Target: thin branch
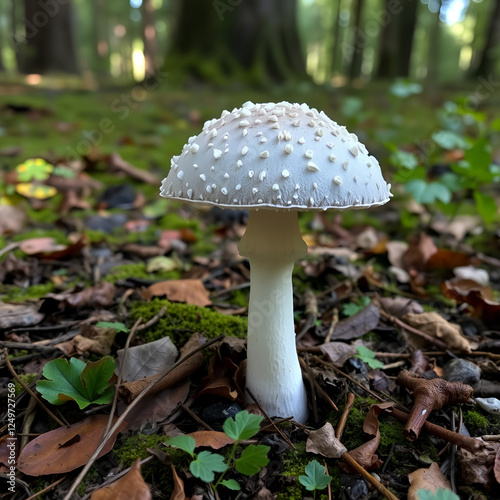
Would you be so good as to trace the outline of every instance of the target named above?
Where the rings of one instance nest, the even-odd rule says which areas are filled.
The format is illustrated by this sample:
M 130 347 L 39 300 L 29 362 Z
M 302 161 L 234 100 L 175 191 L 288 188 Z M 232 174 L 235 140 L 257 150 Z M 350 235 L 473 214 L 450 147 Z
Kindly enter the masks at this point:
M 355 395 L 352 393 L 348 393 L 346 398 L 346 402 L 340 419 L 335 432 L 336 438 L 340 441 L 350 412 L 355 400 Z

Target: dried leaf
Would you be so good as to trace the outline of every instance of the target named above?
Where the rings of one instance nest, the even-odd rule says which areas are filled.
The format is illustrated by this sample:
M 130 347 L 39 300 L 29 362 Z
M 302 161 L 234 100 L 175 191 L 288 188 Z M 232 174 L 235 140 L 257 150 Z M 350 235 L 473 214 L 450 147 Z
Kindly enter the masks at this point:
M 358 338 L 377 327 L 380 316 L 380 311 L 378 307 L 372 303 L 356 314 L 345 319 L 339 322 L 335 327 L 333 335 L 333 338 L 337 340 L 348 340 Z
M 432 255 L 437 252 L 437 248 L 432 239 L 428 236 L 422 233 L 412 238 L 408 248 L 402 256 L 403 269 L 410 270 L 422 271 L 425 269 L 427 262 Z
M 156 283 L 145 289 L 143 289 L 142 294 L 146 300 L 150 300 L 154 297 L 165 296 L 170 300 L 176 302 L 183 302 L 194 305 L 203 306 L 211 305 L 208 292 L 205 288 L 201 280 L 193 279 L 186 279 L 184 280 L 172 280 Z
M 10 205 L 0 205 L 0 234 L 15 233 L 19 233 L 23 228 L 26 222 L 26 216 L 25 212 L 18 207 Z
M 165 337 L 156 341 L 141 345 L 129 348 L 126 357 L 125 366 L 121 367 L 126 352 L 122 349 L 117 351 L 118 358 L 117 369 L 122 371 L 123 380 L 130 382 L 159 373 L 173 365 L 178 355 L 178 351 L 172 342 L 171 337 Z
M 498 327 L 500 314 L 500 303 L 494 301 L 493 290 L 489 287 L 482 286 L 472 280 L 456 278 L 443 283 L 442 288 L 444 293 L 447 297 L 455 300 L 460 303 L 466 303 L 473 307 L 474 316 L 481 317 L 485 322 Z
M 430 271 L 441 269 L 453 269 L 456 267 L 461 267 L 471 265 L 471 258 L 466 254 L 452 250 L 444 249 L 438 249 L 435 253 L 430 256 L 425 265 L 425 270 Z
M 56 429 L 43 434 L 30 441 L 22 451 L 19 457 L 17 467 L 22 473 L 32 476 L 66 473 L 86 464 L 101 442 L 103 433 L 108 421 L 108 415 L 93 415 L 78 423 Z M 124 422 L 108 441 L 98 457 L 103 456 L 112 449 L 118 433 L 127 425 Z
M 196 448 L 201 447 L 209 447 L 216 450 L 222 448 L 226 446 L 234 443 L 233 439 L 229 438 L 224 432 L 214 431 L 197 431 L 189 434 L 188 435 L 194 438 L 196 443 Z
M 329 342 L 320 346 L 321 352 L 329 357 L 334 366 L 341 367 L 345 364 L 346 361 L 352 357 L 357 354 L 357 350 L 355 346 L 347 344 L 343 342 Z
M 421 314 L 407 314 L 402 318 L 404 322 L 417 329 L 425 333 L 441 340 L 447 343 L 450 349 L 468 353 L 471 352 L 471 346 L 468 340 L 462 333 L 460 326 L 447 321 L 436 312 L 426 312 Z M 408 333 L 413 345 L 418 348 L 424 347 L 426 343 L 423 339 Z
M 403 264 L 403 256 L 408 249 L 408 245 L 406 242 L 398 241 L 391 241 L 386 244 L 388 259 L 392 266 L 398 268 L 403 269 L 404 265 Z
M 76 354 L 84 355 L 90 352 L 104 356 L 109 355 L 117 333 L 117 330 L 113 328 L 103 328 L 92 325 L 82 325 L 82 335 L 76 335 L 72 340 L 55 345 L 60 349 L 68 356 L 72 356 Z
M 45 253 L 49 253 L 62 250 L 66 248 L 66 245 L 58 244 L 55 242 L 54 238 L 48 237 L 41 237 L 39 238 L 33 238 L 24 240 L 20 243 L 19 247 L 21 251 L 28 255 L 35 255 Z
M 467 484 L 480 484 L 489 488 L 494 485 L 496 481 L 494 469 L 496 464 L 496 459 L 500 449 L 500 442 L 484 442 L 484 448 L 473 452 L 469 451 L 465 448 L 458 448 L 457 457 L 461 467 L 461 479 Z
M 149 488 L 142 477 L 140 463 L 140 459 L 137 460 L 126 474 L 111 484 L 93 492 L 91 496 L 91 500 L 151 500 L 152 496 Z
M 310 453 L 314 453 L 331 458 L 340 458 L 347 450 L 345 446 L 335 437 L 335 432 L 331 423 L 327 422 L 324 426 L 317 430 L 311 432 L 306 443 L 306 451 Z
M 23 327 L 35 325 L 41 321 L 44 317 L 44 315 L 38 312 L 38 307 L 30 305 L 5 304 L 0 301 L 0 328 L 7 329 L 17 327 Z
M 411 485 L 408 491 L 408 500 L 419 500 L 418 490 L 422 489 L 429 490 L 434 493 L 439 489 L 446 489 L 451 490 L 451 486 L 449 482 L 442 473 L 437 463 L 433 462 L 428 469 L 418 469 L 408 475 L 408 478 Z
M 494 467 L 494 475 L 497 482 L 498 483 L 500 484 L 500 446 L 497 450 L 495 458 Z
M 186 496 L 184 490 L 184 483 L 177 474 L 174 465 L 171 465 L 174 487 L 170 500 L 189 500 L 189 497 Z
M 112 283 L 103 282 L 95 286 L 88 288 L 76 293 L 64 293 L 56 294 L 50 293 L 45 296 L 45 299 L 52 299 L 59 303 L 60 308 L 68 307 L 75 308 L 89 307 L 94 308 L 105 308 L 109 307 L 113 304 L 116 288 Z

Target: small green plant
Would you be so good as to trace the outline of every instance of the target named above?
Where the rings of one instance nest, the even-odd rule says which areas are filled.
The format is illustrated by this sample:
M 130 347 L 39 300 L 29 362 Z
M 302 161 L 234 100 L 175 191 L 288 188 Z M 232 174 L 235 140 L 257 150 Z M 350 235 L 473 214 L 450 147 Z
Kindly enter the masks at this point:
M 129 331 L 128 327 L 123 323 L 121 322 L 107 322 L 101 321 L 97 323 L 96 322 L 96 327 L 103 328 L 112 328 L 119 332 L 121 332 L 128 333 Z
M 375 358 L 375 354 L 372 350 L 360 344 L 357 348 L 358 355 L 354 355 L 355 358 L 359 358 L 365 363 L 372 369 L 382 368 L 385 365 L 380 361 Z
M 360 298 L 355 300 L 354 302 L 350 302 L 344 305 L 342 311 L 345 316 L 352 316 L 356 314 L 362 310 L 370 304 L 371 300 L 368 296 L 361 296 Z
M 434 493 L 429 490 L 424 489 L 420 489 L 417 493 L 419 500 L 459 500 L 459 497 L 452 491 L 448 489 L 442 489 L 440 488 Z
M 313 460 L 305 467 L 305 471 L 306 475 L 299 476 L 299 480 L 302 485 L 309 491 L 314 491 L 314 498 L 316 498 L 316 490 L 322 490 L 326 488 L 331 481 L 332 477 L 325 473 L 325 467 L 315 460 Z
M 76 358 L 72 358 L 68 361 L 64 359 L 56 359 L 47 363 L 43 370 L 43 375 L 49 380 L 39 380 L 35 386 L 44 399 L 55 405 L 60 405 L 70 401 L 75 401 L 81 410 L 92 404 L 106 404 L 111 402 L 114 394 L 114 386 L 109 383 L 115 368 L 115 362 L 111 357 L 107 356 L 96 362 L 83 362 Z
M 223 456 L 209 451 L 203 451 L 195 454 L 195 440 L 190 436 L 176 436 L 167 441 L 167 445 L 181 449 L 189 454 L 193 459 L 189 467 L 192 475 L 211 485 L 215 492 L 218 486 L 222 485 L 231 490 L 239 490 L 240 486 L 235 479 L 224 480 L 225 473 L 233 466 L 239 472 L 248 476 L 255 474 L 270 462 L 267 457 L 270 447 L 263 445 L 250 445 L 244 449 L 239 458 L 235 460 L 235 455 L 240 442 L 252 438 L 259 430 L 263 417 L 251 414 L 245 410 L 236 414 L 234 418 L 227 418 L 223 425 L 224 433 L 234 441 L 234 443 L 226 463 Z M 221 473 L 215 484 L 215 473 Z

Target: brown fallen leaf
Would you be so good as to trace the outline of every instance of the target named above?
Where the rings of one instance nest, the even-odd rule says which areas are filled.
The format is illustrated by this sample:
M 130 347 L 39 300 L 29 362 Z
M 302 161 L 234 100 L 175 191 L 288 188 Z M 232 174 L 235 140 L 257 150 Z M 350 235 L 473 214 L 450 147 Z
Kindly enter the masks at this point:
M 211 304 L 208 292 L 205 288 L 201 280 L 195 279 L 186 279 L 182 280 L 172 280 L 156 283 L 147 288 L 142 290 L 143 299 L 150 300 L 154 297 L 166 296 L 168 300 L 176 302 L 183 302 L 189 304 L 201 306 L 206 306 Z
M 462 279 L 456 278 L 442 283 L 442 289 L 446 297 L 453 299 L 460 303 L 468 303 L 473 309 L 473 315 L 482 319 L 487 323 L 497 327 L 500 323 L 500 303 L 494 300 L 493 290 L 489 287 L 480 285 L 474 281 L 467 279 Z
M 462 333 L 460 326 L 455 324 L 450 323 L 436 312 L 425 312 L 420 314 L 415 314 L 411 313 L 403 316 L 402 320 L 409 325 L 433 337 L 440 339 L 448 344 L 449 348 L 460 352 L 471 353 L 471 346 L 468 340 Z M 419 348 L 425 347 L 426 343 L 422 338 L 408 333 L 409 338 L 414 347 Z
M 427 262 L 432 255 L 437 252 L 437 248 L 432 239 L 424 233 L 420 233 L 412 238 L 406 251 L 401 257 L 401 262 L 405 270 L 410 271 L 410 270 L 421 271 L 425 269 Z
M 380 310 L 375 304 L 371 303 L 369 305 L 357 313 L 343 320 L 336 324 L 332 338 L 336 340 L 349 340 L 358 338 L 377 327 L 380 317 Z
M 231 444 L 234 444 L 234 441 L 223 432 L 215 431 L 198 431 L 187 434 L 194 438 L 196 443 L 196 448 L 201 447 L 209 447 L 213 449 L 217 450 Z
M 35 438 L 26 445 L 20 454 L 17 465 L 18 470 L 27 475 L 35 476 L 66 473 L 86 464 L 101 442 L 103 433 L 108 421 L 108 415 L 94 415 L 68 427 L 62 427 L 45 433 Z M 102 456 L 111 451 L 118 433 L 126 426 L 125 421 L 108 441 L 98 457 Z
M 329 357 L 334 366 L 340 368 L 344 365 L 346 361 L 352 357 L 357 354 L 357 350 L 355 346 L 342 342 L 328 342 L 320 346 L 321 352 Z
M 0 328 L 5 329 L 16 327 L 23 327 L 36 325 L 38 323 L 46 316 L 38 312 L 38 307 L 30 305 L 16 304 L 7 304 L 0 302 Z
M 19 233 L 23 228 L 26 222 L 27 217 L 24 211 L 20 208 L 15 206 L 9 205 L 0 205 L 0 234 Z
M 383 403 L 372 405 L 363 423 L 363 431 L 370 436 L 374 436 L 371 439 L 348 453 L 353 458 L 363 467 L 367 470 L 370 471 L 377 469 L 383 463 L 379 458 L 376 452 L 380 443 L 380 433 L 378 419 L 378 414 L 395 405 L 392 403 Z M 347 464 L 341 461 L 339 465 L 343 470 L 349 473 L 352 473 L 352 468 Z
M 92 325 L 82 325 L 82 334 L 75 336 L 72 340 L 56 344 L 56 347 L 61 350 L 68 356 L 78 354 L 82 355 L 90 352 L 104 356 L 109 355 L 117 333 L 117 330 L 113 328 L 103 328 Z
M 310 432 L 306 444 L 306 451 L 310 453 L 315 453 L 330 458 L 340 458 L 348 449 L 335 437 L 335 432 L 331 423 L 327 422 L 324 426 L 317 430 Z
M 494 475 L 497 482 L 498 483 L 500 484 L 500 448 L 498 448 L 496 453 L 494 465 Z
M 91 500 L 152 500 L 152 495 L 150 489 L 142 477 L 139 457 L 127 473 L 119 479 L 109 485 L 94 491 L 91 496 Z
M 500 442 L 486 441 L 484 445 L 483 449 L 472 452 L 464 448 L 458 448 L 457 458 L 461 468 L 461 478 L 467 484 L 481 484 L 490 489 L 497 481 L 494 470 L 496 463 L 496 458 L 500 450 Z
M 439 269 L 451 269 L 458 267 L 467 266 L 471 264 L 472 260 L 470 256 L 464 253 L 453 250 L 439 248 L 435 253 L 430 256 L 425 265 L 425 271 L 431 271 Z
M 442 473 L 437 463 L 433 462 L 428 469 L 423 468 L 416 470 L 408 475 L 408 478 L 411 485 L 408 491 L 408 500 L 419 500 L 418 491 L 421 489 L 430 491 L 434 493 L 439 489 L 451 490 L 451 486 L 450 483 Z
M 88 307 L 93 308 L 105 308 L 110 307 L 113 303 L 116 290 L 115 286 L 111 283 L 103 282 L 95 286 L 87 288 L 79 292 L 73 293 L 69 293 L 67 292 L 58 294 L 50 293 L 45 295 L 44 299 L 50 299 L 59 303 L 59 309 L 64 309 L 65 307 L 76 308 Z
M 189 497 L 186 496 L 184 490 L 184 482 L 180 478 L 177 473 L 175 469 L 174 465 L 171 465 L 174 487 L 170 500 L 189 500 Z

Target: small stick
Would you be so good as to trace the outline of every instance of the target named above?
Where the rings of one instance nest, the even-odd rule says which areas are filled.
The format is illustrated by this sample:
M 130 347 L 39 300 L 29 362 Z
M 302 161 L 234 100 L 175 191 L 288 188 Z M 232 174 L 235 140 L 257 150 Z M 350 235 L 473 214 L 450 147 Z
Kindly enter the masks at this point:
M 28 500 L 34 500 L 40 496 L 46 493 L 54 488 L 68 477 L 67 475 L 60 478 L 46 487 L 34 494 L 27 498 L 25 499 Z
M 260 428 L 261 432 L 263 431 L 267 431 L 268 429 L 273 428 L 274 430 L 274 426 L 281 423 L 291 421 L 293 418 L 293 416 L 285 418 L 277 419 L 269 424 Z
M 328 500 L 332 500 L 331 491 L 331 484 L 329 483 L 327 487 L 328 496 Z M 329 472 L 327 463 L 325 460 L 324 465 L 326 474 L 329 475 Z
M 330 342 L 334 332 L 335 326 L 338 324 L 339 320 L 338 313 L 338 309 L 334 307 L 333 312 L 332 319 L 330 325 L 328 333 L 325 339 L 324 338 L 324 343 L 326 343 Z
M 296 447 L 294 445 L 284 433 L 276 425 L 272 420 L 267 413 L 261 406 L 255 398 L 250 389 L 246 388 L 246 392 L 248 393 L 259 409 L 265 416 L 270 423 L 271 423 L 273 427 L 280 435 L 292 448 L 292 449 L 296 450 Z
M 152 326 L 153 325 L 157 322 L 163 317 L 167 310 L 167 307 L 163 306 L 158 312 L 158 313 L 145 323 L 137 327 L 137 331 L 141 331 Z
M 386 312 L 382 309 L 380 309 L 380 314 L 387 319 L 394 323 L 398 325 L 402 328 L 420 337 L 433 344 L 439 348 L 444 350 L 448 349 L 448 345 L 444 342 L 425 333 L 405 323 L 397 317 L 393 316 Z
M 341 458 L 369 483 L 373 486 L 383 495 L 390 500 L 398 500 L 398 498 L 373 476 L 367 471 L 346 451 Z
M 5 362 L 8 368 L 12 375 L 16 380 L 44 410 L 50 417 L 62 427 L 67 427 L 67 425 L 58 418 L 40 399 L 29 387 L 25 382 L 21 380 L 15 371 L 8 357 L 8 349 L 3 349 L 4 356 Z
M 340 419 L 335 433 L 338 440 L 341 441 L 342 436 L 347 420 L 348 416 L 353 405 L 355 400 L 355 395 L 352 393 L 348 393 L 346 399 L 345 406 Z
M 205 422 L 194 413 L 188 406 L 183 403 L 180 404 L 181 408 L 187 413 L 199 424 L 209 431 L 214 431 L 214 429 Z
M 336 405 L 325 390 L 324 390 L 314 376 L 313 375 L 313 379 L 314 385 L 317 391 L 330 406 L 336 411 L 338 411 L 338 409 Z M 306 366 L 304 361 L 303 358 L 299 357 L 299 362 L 300 362 L 304 377 L 309 380 L 309 376 L 306 372 Z
M 190 358 L 199 352 L 212 345 L 220 341 L 226 336 L 220 335 L 186 354 L 172 366 L 161 373 L 152 380 L 132 402 L 128 405 L 126 409 L 118 419 L 110 430 L 107 435 L 103 436 L 101 442 L 75 480 L 63 500 L 71 500 L 71 498 L 76 489 L 90 469 L 107 442 L 113 434 L 120 426 L 132 410 L 149 392 L 152 387 L 156 385 L 159 381 L 165 377 L 173 370 Z

